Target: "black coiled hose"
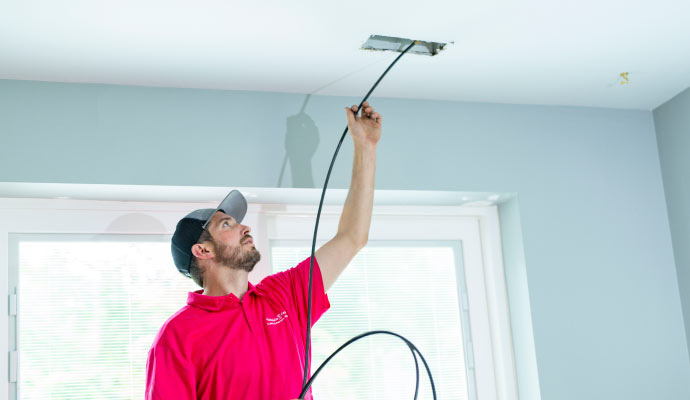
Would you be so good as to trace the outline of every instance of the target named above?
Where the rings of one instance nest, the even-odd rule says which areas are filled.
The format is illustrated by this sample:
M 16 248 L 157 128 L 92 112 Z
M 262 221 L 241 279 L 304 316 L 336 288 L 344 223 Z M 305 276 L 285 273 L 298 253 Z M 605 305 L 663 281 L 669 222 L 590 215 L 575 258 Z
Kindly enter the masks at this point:
M 309 366 L 310 352 L 312 292 L 313 269 L 315 256 L 315 249 L 318 227 L 326 190 L 332 169 L 340 148 L 348 131 L 348 127 L 346 126 L 334 154 L 330 165 L 327 174 L 322 192 L 317 214 L 312 243 L 309 274 L 308 297 L 307 328 L 305 348 L 305 360 L 303 386 L 299 399 L 303 399 L 318 374 L 333 357 L 347 346 L 362 338 L 376 334 L 386 334 L 396 336 L 405 342 L 411 350 L 415 362 L 416 372 L 416 385 L 414 399 L 417 399 L 419 384 L 419 367 L 416 355 L 418 354 L 421 358 L 428 374 L 432 388 L 433 398 L 436 399 L 435 387 L 430 369 L 421 353 L 411 342 L 402 336 L 392 332 L 386 331 L 372 331 L 357 336 L 351 339 L 340 347 L 325 360 L 310 379 L 307 381 Z M 413 41 L 391 64 L 383 73 L 372 87 L 358 106 L 357 112 L 360 112 L 363 104 L 368 98 L 383 78 L 402 56 L 410 50 L 418 41 Z

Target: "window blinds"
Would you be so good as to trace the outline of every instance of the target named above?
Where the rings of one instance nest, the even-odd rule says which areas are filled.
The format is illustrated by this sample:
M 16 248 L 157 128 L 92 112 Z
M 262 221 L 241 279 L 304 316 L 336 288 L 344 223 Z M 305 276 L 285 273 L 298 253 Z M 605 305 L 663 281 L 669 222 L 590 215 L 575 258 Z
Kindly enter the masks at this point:
M 171 315 L 186 304 L 187 292 L 197 289 L 191 280 L 181 277 L 172 265 L 168 241 L 152 242 L 132 236 L 122 237 L 112 241 L 102 237 L 92 237 L 88 240 L 76 240 L 62 234 L 59 240 L 23 241 L 19 243 L 18 328 L 19 365 L 18 399 L 142 399 L 145 391 L 145 367 L 148 351 L 158 330 Z
M 350 338 L 369 330 L 389 330 L 404 336 L 418 347 L 430 365 L 439 399 L 467 399 L 466 378 L 457 284 L 455 255 L 452 247 L 430 242 L 369 241 L 368 245 L 355 258 L 328 292 L 331 308 L 312 329 L 313 361 L 312 373 L 329 355 Z M 401 340 L 385 335 L 375 335 L 355 343 L 336 356 L 320 374 L 312 387 L 316 399 L 389 399 L 412 398 L 415 385 L 415 368 L 411 352 Z M 310 243 L 300 243 L 275 241 L 271 247 L 271 261 L 275 272 L 290 268 L 310 255 Z M 429 383 L 420 360 L 420 388 L 419 399 L 432 399 Z

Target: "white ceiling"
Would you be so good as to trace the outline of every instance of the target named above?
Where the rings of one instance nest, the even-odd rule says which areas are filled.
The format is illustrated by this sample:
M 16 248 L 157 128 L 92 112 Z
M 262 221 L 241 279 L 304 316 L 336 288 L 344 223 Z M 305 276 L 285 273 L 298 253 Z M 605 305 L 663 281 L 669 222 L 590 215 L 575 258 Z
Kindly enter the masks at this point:
M 358 49 L 371 34 L 454 43 L 436 57 L 405 55 L 381 84 L 373 96 L 386 97 L 529 104 L 568 105 L 651 110 L 690 86 L 690 0 L 568 0 L 544 0 L 420 1 L 331 2 L 324 0 L 267 1 L 171 0 L 32 0 L 10 1 L 0 2 L 0 79 L 10 79 L 307 93 L 362 97 L 398 53 L 365 51 Z M 620 72 L 629 72 L 630 84 L 620 85 Z

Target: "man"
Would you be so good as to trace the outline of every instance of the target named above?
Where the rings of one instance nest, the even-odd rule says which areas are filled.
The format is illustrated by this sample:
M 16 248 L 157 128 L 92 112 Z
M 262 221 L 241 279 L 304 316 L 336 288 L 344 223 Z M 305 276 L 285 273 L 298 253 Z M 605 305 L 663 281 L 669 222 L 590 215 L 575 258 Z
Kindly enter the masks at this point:
M 217 209 L 196 210 L 179 221 L 172 240 L 173 258 L 178 269 L 204 289 L 189 294 L 187 304 L 164 324 L 150 349 L 147 364 L 146 400 L 203 399 L 243 399 L 287 400 L 298 397 L 302 389 L 307 317 L 309 258 L 290 270 L 269 276 L 255 286 L 248 281 L 248 274 L 261 257 L 250 236 L 251 229 L 241 223 L 246 211 L 246 201 L 238 191 L 232 191 Z M 381 116 L 365 101 L 360 117 L 356 105 L 346 109 L 349 131 L 354 143 L 354 163 L 351 183 L 336 235 L 316 251 L 313 272 L 312 305 L 312 326 L 330 306 L 326 292 L 360 249 L 367 243 L 373 205 L 376 147 L 381 135 Z M 312 399 L 310 390 L 304 399 Z

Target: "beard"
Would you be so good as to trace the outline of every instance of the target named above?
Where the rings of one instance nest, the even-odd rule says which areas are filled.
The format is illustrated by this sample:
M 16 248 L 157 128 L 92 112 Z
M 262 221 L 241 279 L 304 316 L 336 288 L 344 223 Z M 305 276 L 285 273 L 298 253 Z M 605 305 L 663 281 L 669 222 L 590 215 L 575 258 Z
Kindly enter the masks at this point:
M 242 245 L 236 246 L 230 246 L 214 241 L 214 244 L 216 252 L 216 261 L 221 265 L 237 270 L 243 270 L 249 272 L 251 272 L 255 266 L 260 260 L 260 252 L 254 247 L 248 250 L 243 250 Z

